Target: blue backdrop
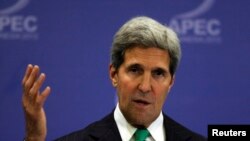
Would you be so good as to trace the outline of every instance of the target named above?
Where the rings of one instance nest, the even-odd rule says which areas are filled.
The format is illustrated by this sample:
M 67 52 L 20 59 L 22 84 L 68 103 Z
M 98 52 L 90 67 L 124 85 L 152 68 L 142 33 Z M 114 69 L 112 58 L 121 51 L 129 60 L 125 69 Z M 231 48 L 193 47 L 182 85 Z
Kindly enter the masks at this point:
M 52 92 L 45 105 L 48 121 L 48 141 L 84 127 L 90 123 L 99 119 L 108 113 L 114 108 L 116 99 L 114 90 L 111 85 L 108 75 L 109 53 L 113 36 L 120 26 L 129 19 L 135 16 L 146 15 L 172 27 L 180 36 L 182 45 L 183 57 L 176 75 L 176 80 L 164 107 L 164 111 L 179 122 L 191 129 L 206 136 L 207 136 L 207 124 L 250 124 L 250 110 L 249 106 L 250 96 L 249 86 L 250 82 L 250 47 L 250 20 L 249 16 L 250 10 L 250 2 L 246 0 L 233 0 L 229 1 L 209 0 L 168 0 L 148 1 L 140 0 L 134 1 L 108 0 L 104 1 L 86 0 L 67 0 L 53 1 L 45 0 L 41 1 L 27 0 L 0 0 L 0 132 L 0 140 L 21 140 L 24 136 L 24 120 L 21 102 L 21 82 L 27 63 L 36 64 L 41 67 L 41 71 L 46 73 L 47 77 L 46 84 L 52 87 Z

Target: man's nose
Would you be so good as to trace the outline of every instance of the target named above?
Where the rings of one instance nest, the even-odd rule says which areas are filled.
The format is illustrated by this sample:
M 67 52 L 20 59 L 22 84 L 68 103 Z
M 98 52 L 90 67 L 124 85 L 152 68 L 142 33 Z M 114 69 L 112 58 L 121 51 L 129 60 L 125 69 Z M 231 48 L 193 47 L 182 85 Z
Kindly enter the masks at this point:
M 151 79 L 151 75 L 149 74 L 143 74 L 141 77 L 140 84 L 139 85 L 139 89 L 142 93 L 146 93 L 150 92 L 152 88 Z

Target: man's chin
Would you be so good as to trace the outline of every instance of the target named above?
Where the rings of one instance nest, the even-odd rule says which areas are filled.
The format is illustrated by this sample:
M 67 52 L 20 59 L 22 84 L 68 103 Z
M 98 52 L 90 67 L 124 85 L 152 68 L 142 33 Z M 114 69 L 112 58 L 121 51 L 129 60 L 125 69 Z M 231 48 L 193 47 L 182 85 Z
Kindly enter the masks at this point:
M 147 128 L 153 120 L 153 119 L 148 118 L 149 116 L 150 118 L 150 116 L 144 113 L 140 113 L 142 112 L 138 113 L 134 113 L 133 116 L 132 116 L 128 118 L 126 118 L 130 124 L 137 128 Z

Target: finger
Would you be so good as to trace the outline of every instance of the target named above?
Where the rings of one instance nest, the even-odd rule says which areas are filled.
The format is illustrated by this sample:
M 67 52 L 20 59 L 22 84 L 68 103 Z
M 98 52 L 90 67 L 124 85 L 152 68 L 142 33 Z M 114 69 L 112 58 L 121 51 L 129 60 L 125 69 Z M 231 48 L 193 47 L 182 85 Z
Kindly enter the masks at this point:
M 40 99 L 40 103 L 42 107 L 44 104 L 44 103 L 49 95 L 51 91 L 51 89 L 48 85 L 42 93 L 41 92 Z
M 33 66 L 30 64 L 29 64 L 26 69 L 25 75 L 24 76 L 22 80 L 22 85 L 24 85 L 28 78 L 32 70 Z
M 45 75 L 44 73 L 41 73 L 39 77 L 34 83 L 34 84 L 30 90 L 29 95 L 29 97 L 33 98 L 34 100 L 38 97 L 36 96 L 39 95 L 39 91 L 44 81 L 46 76 Z
M 35 65 L 32 70 L 32 71 L 27 80 L 25 83 L 24 89 L 26 94 L 28 92 L 29 92 L 31 87 L 33 86 L 35 81 L 37 78 L 39 71 L 39 67 L 36 65 Z

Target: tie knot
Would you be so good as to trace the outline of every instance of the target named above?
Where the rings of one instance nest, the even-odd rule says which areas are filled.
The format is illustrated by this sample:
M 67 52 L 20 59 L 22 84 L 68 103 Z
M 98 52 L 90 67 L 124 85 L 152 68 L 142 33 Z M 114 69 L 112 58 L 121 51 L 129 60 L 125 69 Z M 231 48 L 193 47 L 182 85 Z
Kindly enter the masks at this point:
M 148 130 L 146 129 L 137 129 L 135 133 L 135 141 L 145 141 L 146 138 L 149 137 L 150 134 Z

